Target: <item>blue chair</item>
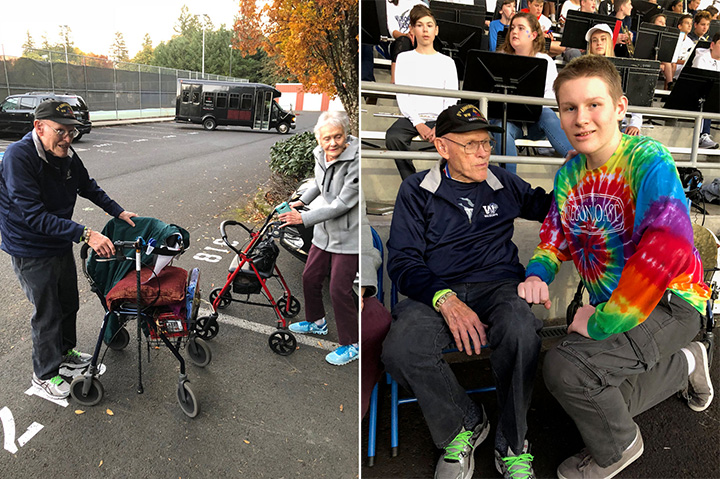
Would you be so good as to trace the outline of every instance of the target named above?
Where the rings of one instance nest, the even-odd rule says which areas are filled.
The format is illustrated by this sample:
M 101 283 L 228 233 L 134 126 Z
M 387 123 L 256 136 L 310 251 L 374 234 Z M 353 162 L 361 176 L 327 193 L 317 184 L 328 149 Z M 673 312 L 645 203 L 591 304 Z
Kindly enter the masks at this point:
M 399 398 L 398 383 L 388 374 L 386 374 L 387 382 L 391 387 L 391 447 L 392 457 L 398 456 L 399 438 L 399 422 L 398 405 L 417 402 L 417 398 L 413 397 Z M 488 392 L 497 390 L 495 386 L 488 386 L 465 390 L 467 394 L 473 394 L 483 392 Z M 398 301 L 398 292 L 396 284 L 394 282 L 391 288 L 391 304 L 393 308 Z M 443 350 L 443 354 L 458 352 L 458 348 L 450 348 Z M 482 349 L 484 349 L 488 346 L 483 346 Z
M 368 413 L 369 417 L 368 450 L 368 466 L 372 467 L 375 461 L 375 457 L 377 428 L 378 384 L 376 384 L 371 395 Z M 377 290 L 376 297 L 380 302 L 384 304 L 383 276 L 384 250 L 382 240 L 376 230 L 371 227 L 373 242 L 373 247 L 379 250 L 381 257 L 383 261 L 378 269 L 377 280 Z

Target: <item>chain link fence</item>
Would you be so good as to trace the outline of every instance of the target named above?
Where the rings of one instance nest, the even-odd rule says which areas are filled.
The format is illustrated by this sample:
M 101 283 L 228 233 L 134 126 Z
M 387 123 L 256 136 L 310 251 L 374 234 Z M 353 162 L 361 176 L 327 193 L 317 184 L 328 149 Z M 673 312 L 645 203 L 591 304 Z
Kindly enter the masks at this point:
M 174 116 L 178 79 L 199 79 L 244 82 L 248 80 L 184 70 L 124 62 L 114 62 L 108 59 L 61 53 L 47 50 L 31 50 L 28 57 L 9 58 L 1 57 L 0 80 L 0 95 L 21 94 L 34 91 L 77 94 L 83 97 L 91 112 L 93 120 L 120 119 L 167 116 Z

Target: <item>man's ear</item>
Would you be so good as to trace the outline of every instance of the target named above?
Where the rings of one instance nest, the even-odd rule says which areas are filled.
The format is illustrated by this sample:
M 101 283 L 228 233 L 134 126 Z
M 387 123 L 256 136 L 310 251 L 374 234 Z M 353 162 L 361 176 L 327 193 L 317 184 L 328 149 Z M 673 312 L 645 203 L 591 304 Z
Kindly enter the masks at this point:
M 617 120 L 620 121 L 624 118 L 627 112 L 628 106 L 628 101 L 627 97 L 623 95 L 623 96 L 620 97 L 616 106 L 617 110 Z
M 447 146 L 443 140 L 442 142 L 442 138 L 441 138 L 436 137 L 434 141 L 434 145 L 436 149 L 441 156 L 443 158 L 447 160 L 449 157 L 449 152 Z

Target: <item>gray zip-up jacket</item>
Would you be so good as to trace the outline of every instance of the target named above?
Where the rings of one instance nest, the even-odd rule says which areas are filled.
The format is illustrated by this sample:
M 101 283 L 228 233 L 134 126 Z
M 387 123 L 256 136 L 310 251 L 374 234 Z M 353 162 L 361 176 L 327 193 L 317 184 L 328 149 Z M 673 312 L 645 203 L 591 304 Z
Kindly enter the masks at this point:
M 306 205 L 318 197 L 322 197 L 321 204 L 301 213 L 303 224 L 307 227 L 314 225 L 313 244 L 326 252 L 344 254 L 359 254 L 359 211 L 358 207 L 359 195 L 359 140 L 352 136 L 348 136 L 348 146 L 336 161 L 326 165 L 324 152 L 319 145 L 313 151 L 316 161 L 314 170 L 315 184 L 305 192 L 300 199 Z

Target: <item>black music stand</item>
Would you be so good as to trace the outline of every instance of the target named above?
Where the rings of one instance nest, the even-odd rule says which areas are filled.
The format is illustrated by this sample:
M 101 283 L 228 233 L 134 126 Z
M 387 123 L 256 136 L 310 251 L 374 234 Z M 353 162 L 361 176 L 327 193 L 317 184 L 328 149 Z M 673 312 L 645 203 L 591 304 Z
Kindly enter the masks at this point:
M 438 19 L 439 34 L 436 40 L 442 45 L 439 50 L 454 60 L 458 71 L 458 79 L 465 70 L 465 63 L 467 55 L 470 50 L 478 50 L 482 48 L 483 29 L 482 26 L 475 26 L 452 22 L 443 21 Z
M 636 31 L 642 22 L 649 22 L 651 18 L 658 14 L 664 12 L 661 6 L 645 0 L 632 0 L 632 4 L 633 8 L 631 30 Z
M 438 20 L 443 19 L 447 21 L 451 21 L 468 25 L 483 26 L 487 16 L 485 1 L 483 0 L 481 5 L 475 4 L 473 5 L 459 4 L 448 2 L 432 0 L 429 7 Z M 454 19 L 450 16 L 454 14 Z
M 672 62 L 678 41 L 680 32 L 677 28 L 669 27 L 665 27 L 648 23 L 642 23 L 638 30 L 638 37 L 635 45 L 634 58 L 656 60 L 662 62 Z
M 584 50 L 587 49 L 587 42 L 584 37 L 590 29 L 594 26 L 602 23 L 606 24 L 613 30 L 617 20 L 615 17 L 577 11 L 569 11 L 566 20 L 562 36 L 561 46 L 580 49 Z
M 720 20 L 711 20 L 707 33 L 706 33 L 709 39 L 713 39 L 712 38 L 715 33 L 720 32 Z
M 678 13 L 667 10 L 662 12 L 666 17 L 666 26 L 673 28 L 677 28 L 680 18 L 685 15 L 682 13 Z
M 463 90 L 480 92 L 497 93 L 508 95 L 543 97 L 545 88 L 547 69 L 547 62 L 544 58 L 529 57 L 477 50 L 472 50 L 468 53 L 463 84 Z M 536 122 L 539 118 L 542 111 L 542 105 L 509 104 L 505 102 L 488 102 L 488 118 L 501 118 L 503 131 L 507 131 L 507 121 L 515 121 Z M 503 132 L 501 141 L 501 154 L 506 155 L 506 136 Z
M 631 58 L 607 57 L 615 66 L 620 74 L 623 91 L 628 99 L 630 105 L 639 106 L 651 106 L 660 66 L 660 61 Z
M 720 113 L 720 72 L 693 68 L 687 64 L 682 70 L 672 90 L 665 103 L 664 108 L 691 111 L 697 111 L 709 113 Z

